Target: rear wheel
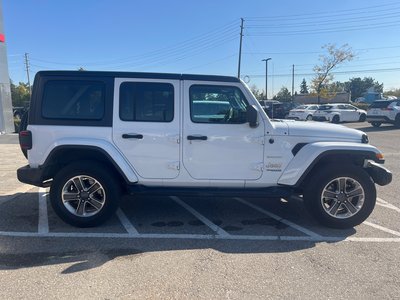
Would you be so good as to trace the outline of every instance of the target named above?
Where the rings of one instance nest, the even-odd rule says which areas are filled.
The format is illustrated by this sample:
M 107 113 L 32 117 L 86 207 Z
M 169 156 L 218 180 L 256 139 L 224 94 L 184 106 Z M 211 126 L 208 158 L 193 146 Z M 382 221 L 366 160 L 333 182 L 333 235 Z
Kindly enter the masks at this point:
M 379 122 L 371 122 L 371 124 L 373 127 L 377 127 L 376 128 L 381 126 L 383 124 Z
M 307 121 L 311 121 L 312 119 L 312 115 L 308 115 L 306 118 Z
M 395 119 L 395 124 L 394 122 L 395 127 L 400 128 L 400 113 L 398 114 L 397 115 Z
M 361 114 L 359 118 L 359 122 L 365 122 L 366 120 L 366 115 L 365 114 Z
M 323 225 L 334 228 L 350 228 L 360 224 L 370 215 L 375 205 L 376 199 L 376 191 L 374 183 L 368 174 L 360 167 L 353 165 L 345 166 L 327 165 L 322 168 L 318 169 L 314 176 L 307 182 L 311 183 L 306 187 L 304 194 L 304 201 L 307 208 L 312 215 Z
M 111 172 L 103 165 L 97 162 L 81 161 L 69 165 L 63 169 L 54 177 L 50 192 L 50 201 L 54 210 L 61 219 L 67 223 L 79 227 L 90 227 L 98 225 L 104 222 L 112 216 L 118 207 L 120 196 L 120 186 Z
M 339 115 L 335 115 L 334 117 L 333 115 L 332 122 L 333 123 L 335 123 L 336 124 L 340 122 L 340 118 Z

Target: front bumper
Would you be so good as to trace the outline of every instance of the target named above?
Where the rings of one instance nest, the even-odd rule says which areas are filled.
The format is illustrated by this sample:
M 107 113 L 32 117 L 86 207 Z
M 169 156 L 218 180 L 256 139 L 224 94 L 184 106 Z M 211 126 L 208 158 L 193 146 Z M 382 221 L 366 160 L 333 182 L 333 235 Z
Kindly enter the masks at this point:
M 17 177 L 20 182 L 40 187 L 44 187 L 46 186 L 43 181 L 44 181 L 44 169 L 38 168 L 32 168 L 28 165 L 22 167 L 17 170 Z
M 367 171 L 372 178 L 375 183 L 381 186 L 383 186 L 389 184 L 392 180 L 392 174 L 389 170 L 384 167 L 383 166 L 371 161 L 368 161 L 366 168 Z

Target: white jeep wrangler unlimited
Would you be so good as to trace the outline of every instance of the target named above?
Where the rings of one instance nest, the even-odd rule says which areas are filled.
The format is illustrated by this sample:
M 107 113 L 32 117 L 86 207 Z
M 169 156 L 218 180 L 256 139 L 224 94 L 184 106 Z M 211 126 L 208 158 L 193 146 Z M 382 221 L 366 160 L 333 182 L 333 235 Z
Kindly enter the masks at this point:
M 22 182 L 43 187 L 50 187 L 50 200 L 55 212 L 66 222 L 79 227 L 94 226 L 103 222 L 115 212 L 122 192 L 137 193 L 160 193 L 172 195 L 192 193 L 238 194 L 286 198 L 299 195 L 311 213 L 324 225 L 339 228 L 352 227 L 364 221 L 373 210 L 376 199 L 375 183 L 385 185 L 391 182 L 392 174 L 380 165 L 385 161 L 381 152 L 369 144 L 367 134 L 338 125 L 269 119 L 246 85 L 237 78 L 221 76 L 140 73 L 72 71 L 41 71 L 35 78 L 27 128 L 20 133 L 20 144 L 29 161 L 29 165 L 18 169 L 18 179 Z

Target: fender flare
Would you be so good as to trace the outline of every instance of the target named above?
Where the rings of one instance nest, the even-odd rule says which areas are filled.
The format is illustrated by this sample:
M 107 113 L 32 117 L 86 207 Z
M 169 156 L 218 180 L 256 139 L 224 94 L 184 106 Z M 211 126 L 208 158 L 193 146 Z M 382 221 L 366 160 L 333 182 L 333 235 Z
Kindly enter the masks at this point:
M 128 184 L 139 182 L 138 177 L 131 166 L 117 149 L 110 144 L 106 142 L 102 141 L 101 146 L 94 143 L 89 143 L 86 140 L 85 144 L 73 143 L 70 144 L 64 143 L 56 146 L 50 150 L 44 163 L 39 166 L 39 168 L 45 168 L 50 165 L 52 161 L 54 156 L 60 151 L 71 150 L 86 150 L 95 151 L 105 156 L 110 164 L 113 165 L 116 170 Z
M 289 163 L 278 180 L 278 184 L 298 187 L 312 170 L 314 166 L 318 164 L 321 160 L 330 156 L 339 155 L 346 155 L 358 157 L 365 159 L 372 160 L 379 163 L 383 163 L 385 160 L 377 158 L 377 154 L 381 155 L 381 152 L 373 146 L 366 144 L 342 142 L 317 142 L 315 143 L 307 144 L 300 149 Z

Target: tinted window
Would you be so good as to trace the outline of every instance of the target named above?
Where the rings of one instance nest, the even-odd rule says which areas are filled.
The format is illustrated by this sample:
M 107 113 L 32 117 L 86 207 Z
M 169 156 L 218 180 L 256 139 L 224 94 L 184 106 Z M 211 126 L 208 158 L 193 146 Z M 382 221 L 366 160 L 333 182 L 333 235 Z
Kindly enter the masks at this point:
M 48 81 L 45 85 L 42 106 L 42 114 L 43 118 L 52 119 L 64 119 L 87 120 L 100 120 L 104 117 L 105 95 L 105 88 L 104 83 L 91 81 L 69 81 L 60 80 L 56 81 Z
M 174 88 L 172 84 L 164 83 L 150 83 L 128 82 L 123 82 L 120 87 L 120 106 L 119 111 L 120 119 L 126 121 L 163 122 L 172 122 L 174 115 Z
M 191 120 L 196 123 L 210 123 L 237 124 L 246 123 L 247 121 L 246 113 L 248 104 L 240 89 L 236 87 L 221 86 L 194 85 L 190 87 L 190 106 Z
M 333 106 L 329 105 L 322 105 L 317 109 L 320 110 L 329 110 L 333 108 Z
M 393 101 L 375 101 L 377 102 L 373 102 L 369 107 L 370 108 L 385 108 L 389 106 L 392 102 Z

